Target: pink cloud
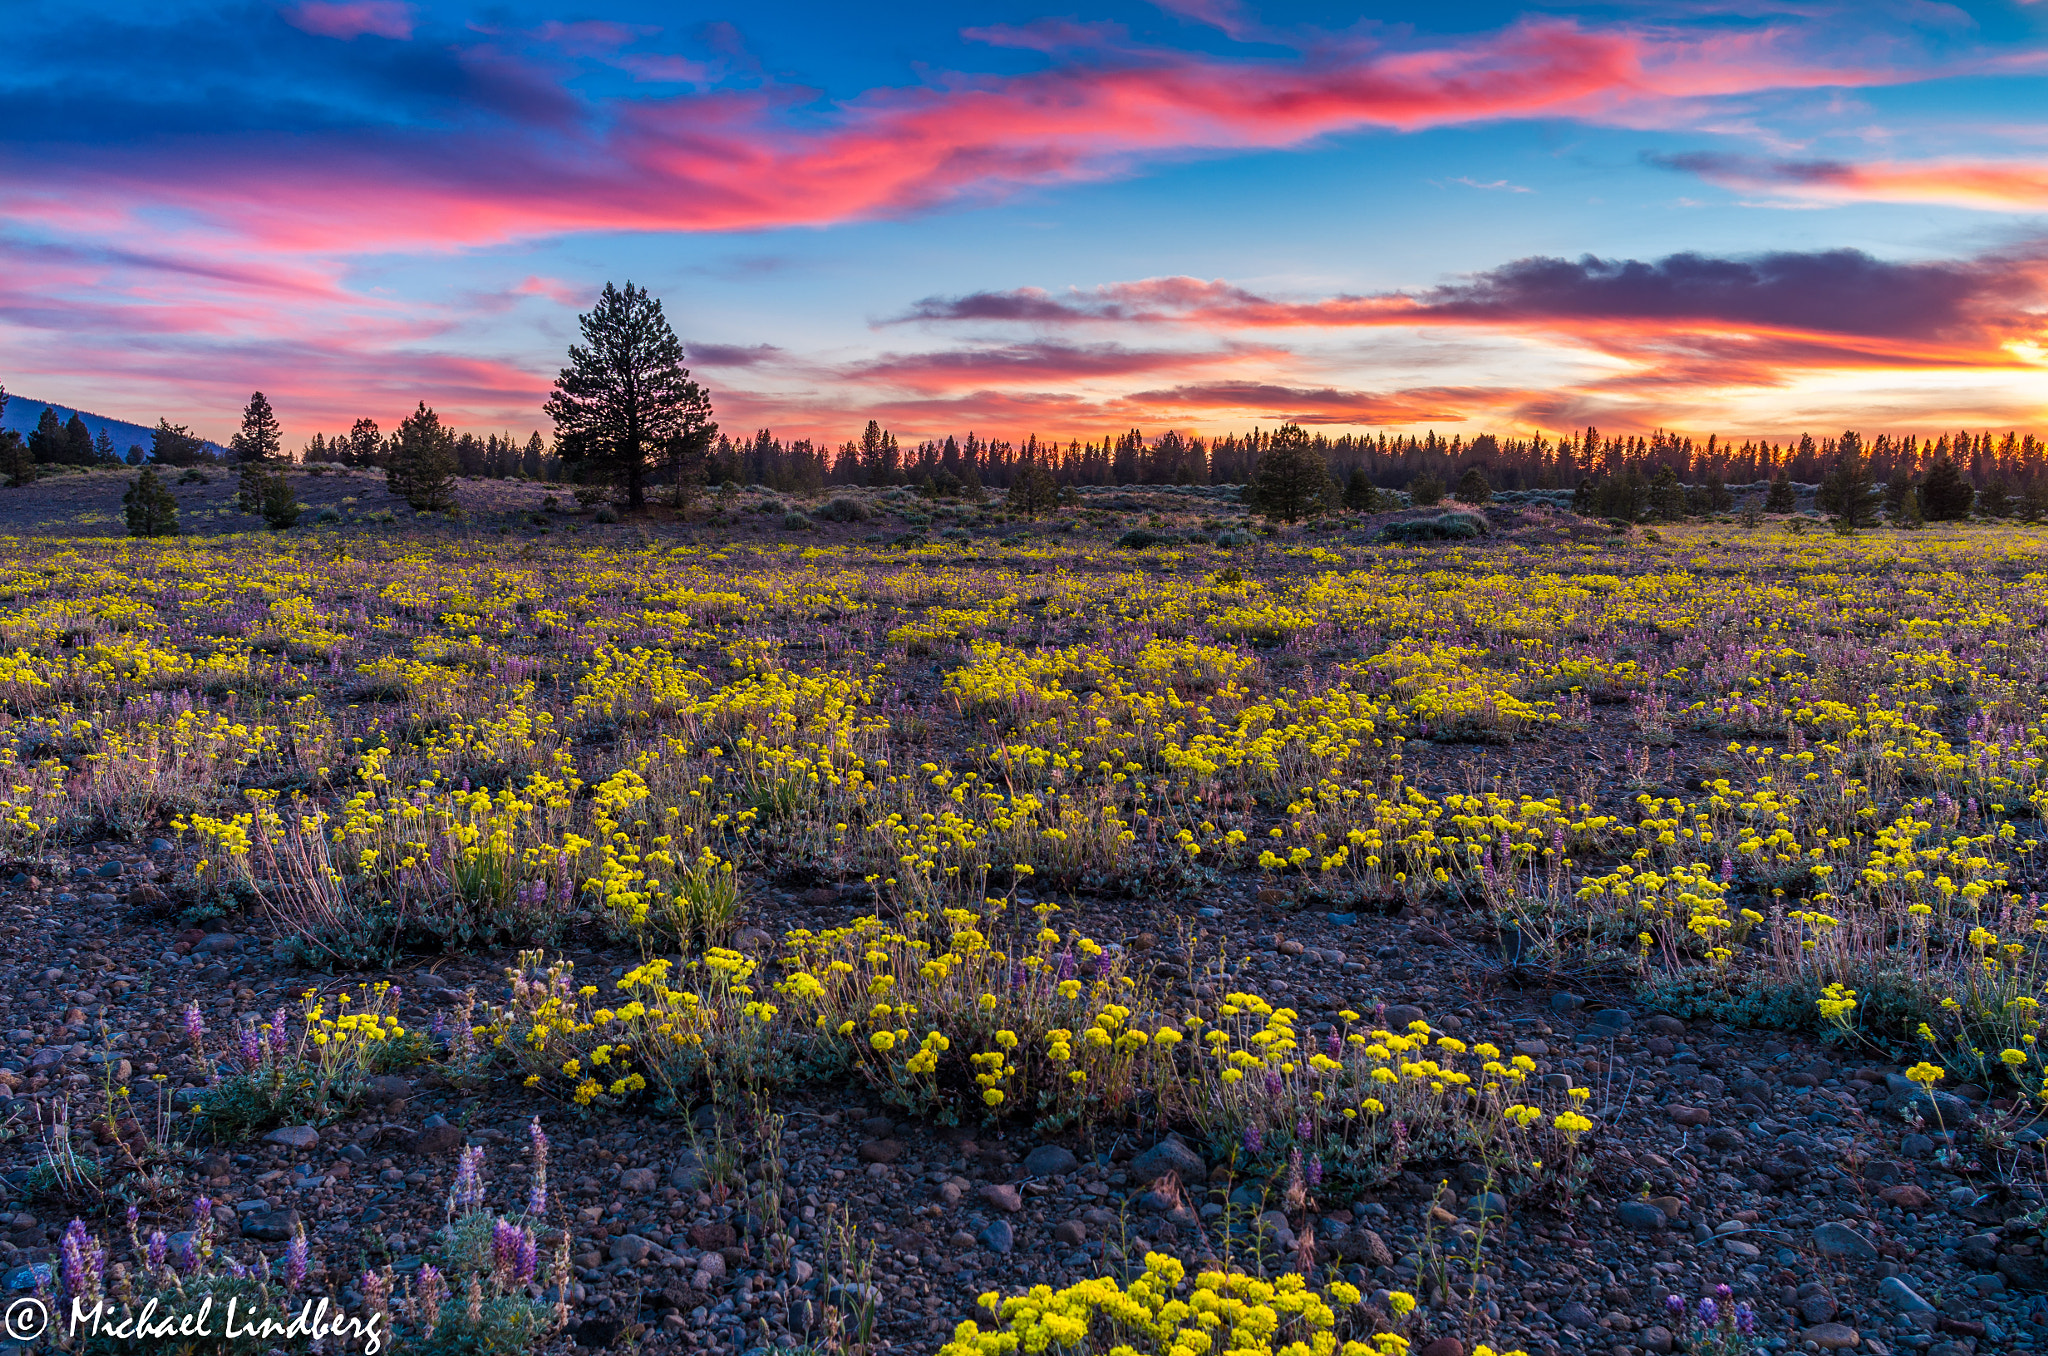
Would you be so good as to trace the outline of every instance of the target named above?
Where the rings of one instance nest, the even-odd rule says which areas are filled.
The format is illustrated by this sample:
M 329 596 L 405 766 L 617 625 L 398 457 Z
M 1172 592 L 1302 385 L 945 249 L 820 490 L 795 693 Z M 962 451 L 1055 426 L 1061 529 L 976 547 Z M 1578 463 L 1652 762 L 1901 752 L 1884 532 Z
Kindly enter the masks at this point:
M 282 11 L 284 18 L 294 26 L 314 35 L 347 40 L 366 35 L 409 41 L 412 35 L 414 7 L 398 0 L 305 0 Z

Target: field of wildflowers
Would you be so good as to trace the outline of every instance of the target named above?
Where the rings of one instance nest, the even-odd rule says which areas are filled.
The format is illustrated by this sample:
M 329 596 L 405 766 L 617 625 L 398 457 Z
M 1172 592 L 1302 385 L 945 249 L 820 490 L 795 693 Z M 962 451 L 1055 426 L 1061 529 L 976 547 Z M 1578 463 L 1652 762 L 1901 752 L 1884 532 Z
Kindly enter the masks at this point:
M 1277 1004 L 1242 978 L 1252 928 L 1291 913 L 1419 918 L 1478 942 L 1503 984 L 1609 984 L 1668 1014 L 1824 1034 L 1871 1060 L 1915 1061 L 1919 1086 L 1973 1082 L 2024 1104 L 2043 1099 L 2043 854 L 2048 851 L 2048 533 L 2004 524 L 1852 538 L 1717 521 L 1625 535 L 1542 507 L 1507 514 L 1478 540 L 1408 544 L 1325 533 L 1212 543 L 1193 530 L 1137 552 L 1084 529 L 958 540 L 297 536 L 207 542 L 0 542 L 0 694 L 10 725 L 0 829 L 8 856 L 30 864 L 65 843 L 170 835 L 182 850 L 167 911 L 265 918 L 301 967 L 370 974 L 450 953 L 487 957 L 504 975 L 431 1040 L 404 1028 L 379 989 L 246 1025 L 204 1117 L 229 1134 L 339 1115 L 379 1071 L 435 1059 L 461 1080 L 501 1079 L 553 1115 L 681 1116 L 707 1104 L 735 1114 L 795 1087 L 855 1085 L 908 1119 L 990 1135 L 1173 1130 L 1281 1203 L 1373 1188 L 1424 1165 L 1477 1161 L 1503 1190 L 1570 1199 L 1610 1108 L 1526 1055 L 1387 1013 L 1383 995 L 1347 992 L 1323 1008 Z M 1401 1347 L 1400 1325 L 1353 1316 L 1359 1293 L 1206 1272 L 1191 1282 L 1164 1256 L 1128 1284 L 991 1301 L 995 1331 L 962 1329 L 949 1351 L 1039 1350 L 1092 1312 L 1131 1335 L 1117 1351 L 1204 1351 L 1191 1337 L 1234 1322 L 1231 1349 L 1364 1356 Z M 814 897 L 854 906 L 833 926 L 793 926 L 777 901 Z M 614 976 L 579 973 L 567 952 L 595 947 L 626 958 Z M 1161 902 L 1185 922 L 1176 937 L 1133 936 Z M 439 1292 L 414 1317 L 433 1331 Z

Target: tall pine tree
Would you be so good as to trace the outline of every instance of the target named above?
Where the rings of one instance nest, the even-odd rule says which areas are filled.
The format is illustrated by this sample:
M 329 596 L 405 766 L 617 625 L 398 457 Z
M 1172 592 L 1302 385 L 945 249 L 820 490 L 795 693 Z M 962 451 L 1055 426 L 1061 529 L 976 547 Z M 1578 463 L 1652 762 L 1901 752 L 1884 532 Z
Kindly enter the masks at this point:
M 419 512 L 447 512 L 456 508 L 455 481 L 457 466 L 454 433 L 441 424 L 436 413 L 421 401 L 415 413 L 404 420 L 394 434 L 388 448 L 387 485 L 391 491 Z
M 681 346 L 655 298 L 629 282 L 621 290 L 608 283 L 592 311 L 578 318 L 586 344 L 569 347 L 570 366 L 562 369 L 544 410 L 556 425 L 558 451 L 565 461 L 582 464 L 624 489 L 629 508 L 644 508 L 646 484 L 658 463 L 680 464 L 702 454 L 717 431 L 708 394 L 689 375 Z

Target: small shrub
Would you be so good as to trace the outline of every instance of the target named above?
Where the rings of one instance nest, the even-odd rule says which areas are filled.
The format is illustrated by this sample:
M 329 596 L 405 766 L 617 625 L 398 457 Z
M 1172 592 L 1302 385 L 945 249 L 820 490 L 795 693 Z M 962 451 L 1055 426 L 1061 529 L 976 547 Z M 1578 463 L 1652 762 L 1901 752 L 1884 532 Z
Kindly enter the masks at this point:
M 1119 547 L 1132 550 L 1142 550 L 1162 543 L 1166 539 L 1146 529 L 1136 528 L 1128 531 L 1118 538 L 1115 544 Z
M 791 510 L 783 514 L 781 521 L 781 527 L 787 531 L 806 531 L 811 530 L 812 526 L 811 520 L 798 510 Z
M 321 508 L 316 514 L 313 521 L 317 524 L 333 524 L 342 521 L 342 515 L 336 507 L 329 505 Z
M 832 499 L 813 512 L 815 517 L 828 522 L 843 523 L 862 522 L 868 520 L 871 515 L 867 507 L 858 500 L 840 495 Z
M 1485 520 L 1475 514 L 1456 512 L 1432 518 L 1406 520 L 1384 525 L 1380 534 L 1383 540 L 1402 543 L 1474 539 L 1486 534 Z
M 593 521 L 599 524 L 616 524 L 619 520 L 617 513 L 609 507 L 599 507 L 593 516 Z

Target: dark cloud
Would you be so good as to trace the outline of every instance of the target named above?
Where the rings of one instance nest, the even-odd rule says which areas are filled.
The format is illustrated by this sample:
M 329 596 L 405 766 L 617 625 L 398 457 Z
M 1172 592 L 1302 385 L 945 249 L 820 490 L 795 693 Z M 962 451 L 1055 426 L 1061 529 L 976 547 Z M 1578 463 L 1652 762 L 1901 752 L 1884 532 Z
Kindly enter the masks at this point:
M 701 366 L 725 368 L 744 368 L 777 361 L 784 356 L 785 350 L 775 345 L 761 344 L 747 346 L 710 343 L 685 343 L 685 350 L 690 361 Z

